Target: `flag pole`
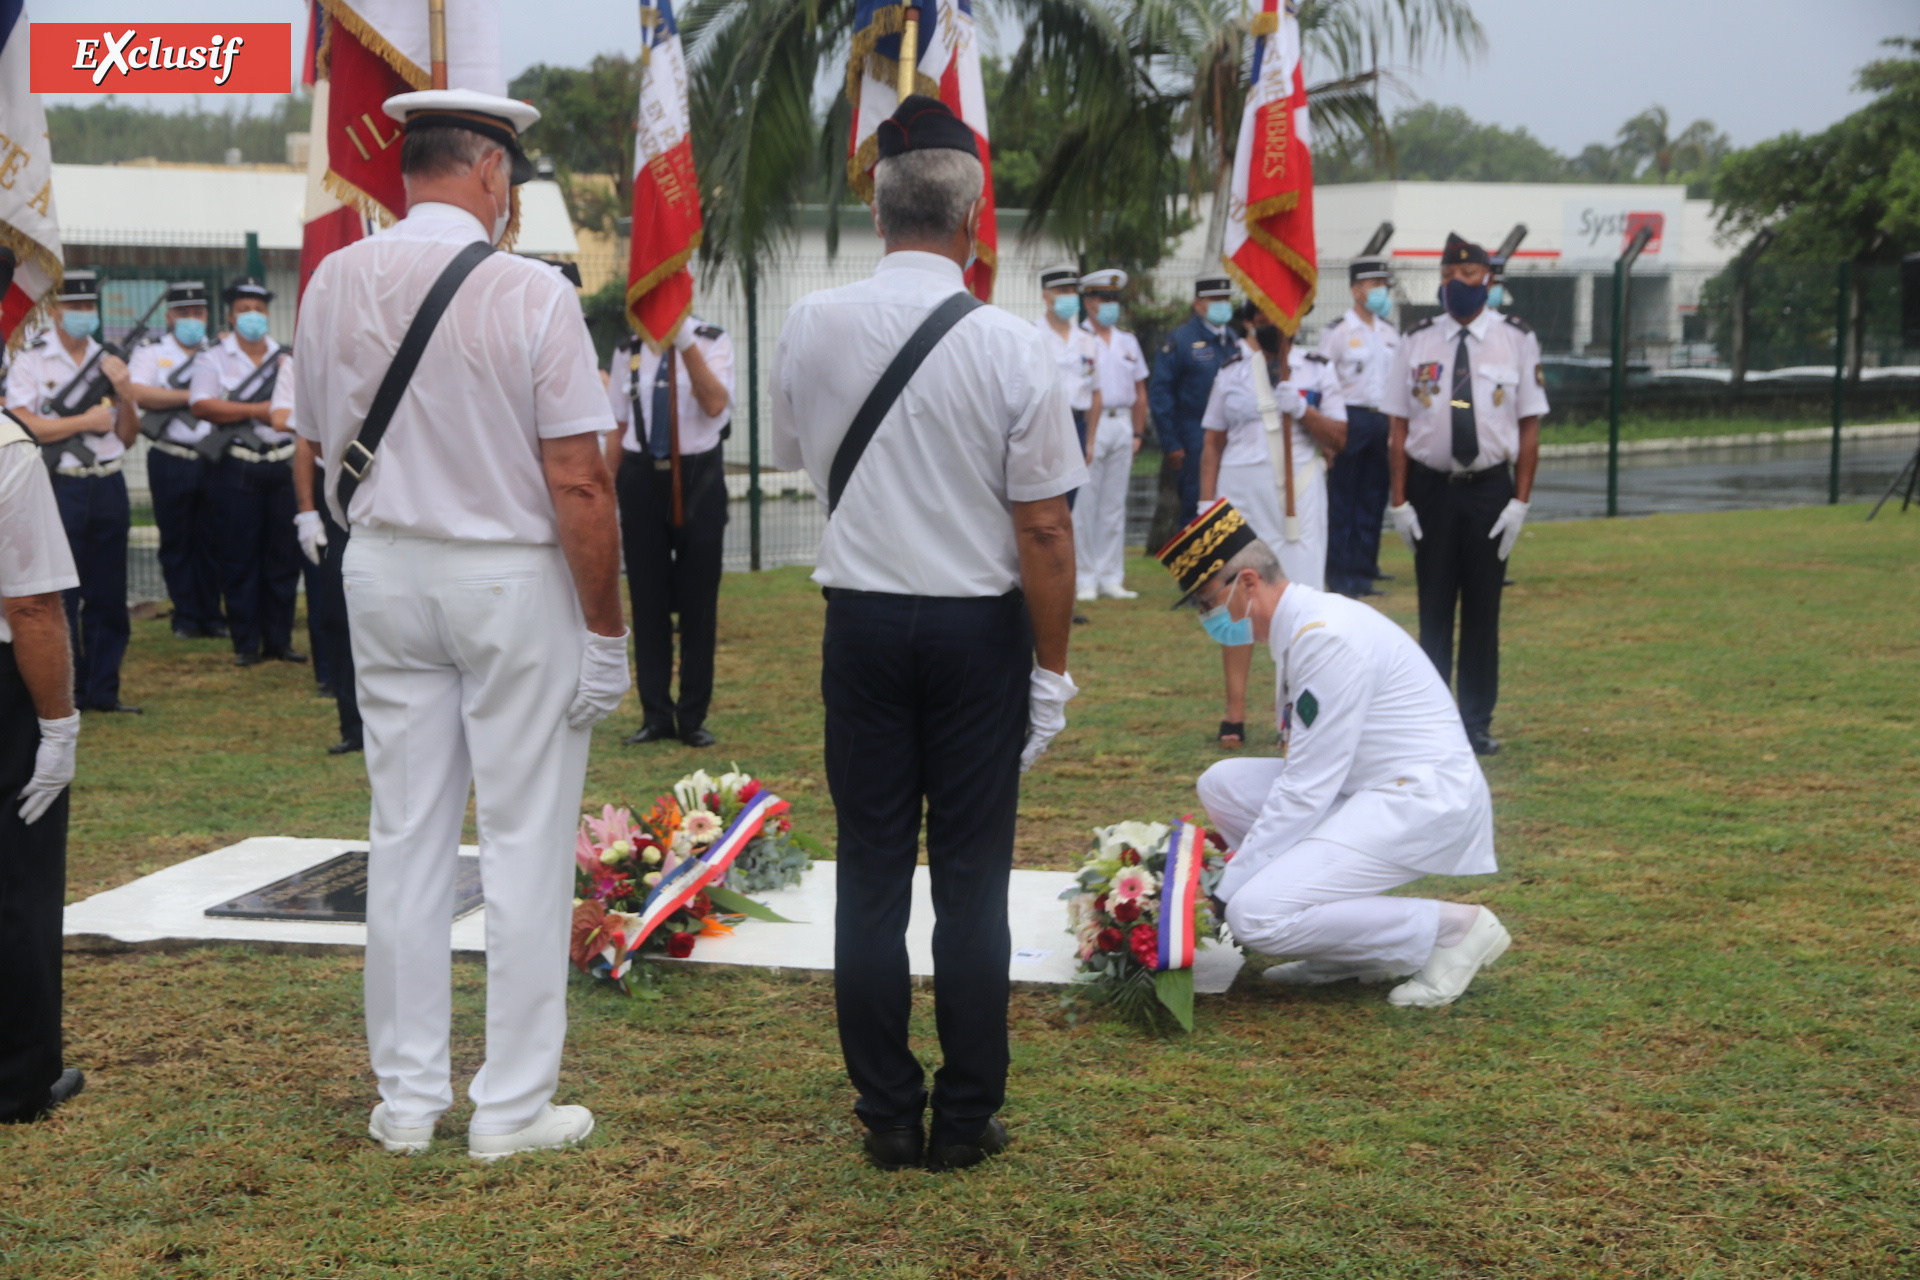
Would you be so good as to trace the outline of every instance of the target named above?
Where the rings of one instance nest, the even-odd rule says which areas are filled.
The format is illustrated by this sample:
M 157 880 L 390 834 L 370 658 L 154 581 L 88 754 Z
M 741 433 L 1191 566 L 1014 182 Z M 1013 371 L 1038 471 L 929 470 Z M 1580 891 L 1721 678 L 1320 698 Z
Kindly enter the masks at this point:
M 910 4 L 904 8 L 900 50 L 898 61 L 899 77 L 897 84 L 897 96 L 902 101 L 913 93 L 916 74 L 920 16 L 920 6 Z
M 431 89 L 445 89 L 449 87 L 448 80 L 445 0 L 428 0 Z
M 670 463 L 672 499 L 672 525 L 676 530 L 684 526 L 684 505 L 682 481 L 682 464 L 677 382 L 678 376 L 677 350 L 669 345 L 663 357 L 667 361 L 668 384 Z

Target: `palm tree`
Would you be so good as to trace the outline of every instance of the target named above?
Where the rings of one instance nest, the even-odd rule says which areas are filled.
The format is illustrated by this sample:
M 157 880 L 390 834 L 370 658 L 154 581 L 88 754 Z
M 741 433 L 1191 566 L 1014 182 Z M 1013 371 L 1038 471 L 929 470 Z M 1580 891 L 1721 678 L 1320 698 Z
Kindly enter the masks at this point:
M 1628 120 L 1618 131 L 1616 151 L 1629 175 L 1637 172 L 1642 161 L 1650 161 L 1663 184 L 1677 166 L 1683 173 L 1709 170 L 1730 148 L 1730 141 L 1710 120 L 1697 119 L 1676 136 L 1669 135 L 1670 119 L 1666 108 L 1656 105 Z

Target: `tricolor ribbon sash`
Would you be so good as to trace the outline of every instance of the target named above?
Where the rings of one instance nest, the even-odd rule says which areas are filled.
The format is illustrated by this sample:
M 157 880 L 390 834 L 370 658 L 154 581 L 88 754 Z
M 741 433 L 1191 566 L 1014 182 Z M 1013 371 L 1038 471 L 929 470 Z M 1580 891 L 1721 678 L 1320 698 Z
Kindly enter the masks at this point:
M 1204 828 L 1185 820 L 1174 824 L 1167 838 L 1166 859 L 1162 874 L 1157 970 L 1191 969 L 1195 954 L 1194 915 L 1198 900 L 1206 845 Z
M 654 887 L 643 906 L 628 944 L 629 951 L 637 949 L 661 922 L 680 910 L 706 886 L 719 880 L 742 850 L 759 834 L 767 821 L 789 811 L 790 804 L 767 791 L 761 791 L 735 817 L 721 837 L 699 854 L 680 863 Z

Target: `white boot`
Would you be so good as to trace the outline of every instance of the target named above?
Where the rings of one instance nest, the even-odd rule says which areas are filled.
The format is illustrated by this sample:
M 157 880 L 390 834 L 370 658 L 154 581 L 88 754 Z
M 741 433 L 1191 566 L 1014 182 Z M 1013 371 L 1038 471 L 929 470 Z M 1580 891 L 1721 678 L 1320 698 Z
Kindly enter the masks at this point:
M 469 1154 L 473 1159 L 491 1161 L 522 1152 L 571 1146 L 585 1139 L 594 1129 L 593 1116 L 587 1107 L 575 1105 L 557 1106 L 549 1103 L 533 1122 L 516 1133 L 494 1135 L 469 1133 Z
M 1479 971 L 1499 959 L 1511 945 L 1511 936 L 1491 910 L 1482 907 L 1464 939 L 1452 947 L 1436 947 L 1420 971 L 1388 994 L 1389 1004 L 1405 1007 L 1440 1007 L 1451 1003 L 1462 994 Z
M 387 1152 L 395 1154 L 409 1154 L 425 1152 L 430 1148 L 434 1133 L 433 1125 L 410 1128 L 393 1125 L 388 1118 L 387 1104 L 383 1102 L 372 1109 L 369 1126 L 369 1137 L 381 1143 Z
M 1098 594 L 1104 598 L 1118 600 L 1128 600 L 1138 598 L 1138 593 L 1128 589 L 1118 583 L 1104 584 L 1098 589 Z
M 1372 984 L 1395 980 L 1407 976 L 1405 969 L 1385 967 L 1375 964 L 1348 964 L 1308 960 L 1300 960 L 1265 968 L 1261 976 L 1266 981 L 1283 985 L 1316 986 L 1352 979 L 1364 984 Z
M 1076 601 L 1081 602 L 1093 601 L 1099 598 L 1098 592 L 1096 588 L 1090 586 L 1078 588 L 1076 592 Z

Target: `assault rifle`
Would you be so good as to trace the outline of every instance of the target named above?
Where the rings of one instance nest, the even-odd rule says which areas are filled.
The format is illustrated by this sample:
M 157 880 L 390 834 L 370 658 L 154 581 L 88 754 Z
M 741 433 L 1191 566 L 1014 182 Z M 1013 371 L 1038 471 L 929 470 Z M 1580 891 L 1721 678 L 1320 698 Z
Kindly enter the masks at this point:
M 164 288 L 132 330 L 118 343 L 102 341 L 94 354 L 66 384 L 42 402 L 41 416 L 70 417 L 86 413 L 112 393 L 112 383 L 99 368 L 102 358 L 109 354 L 124 360 L 149 332 L 149 322 L 165 300 Z M 84 468 L 97 465 L 98 459 L 83 433 L 77 433 L 57 442 L 42 446 L 47 465 L 57 468 L 60 457 L 65 454 L 76 458 Z

